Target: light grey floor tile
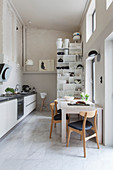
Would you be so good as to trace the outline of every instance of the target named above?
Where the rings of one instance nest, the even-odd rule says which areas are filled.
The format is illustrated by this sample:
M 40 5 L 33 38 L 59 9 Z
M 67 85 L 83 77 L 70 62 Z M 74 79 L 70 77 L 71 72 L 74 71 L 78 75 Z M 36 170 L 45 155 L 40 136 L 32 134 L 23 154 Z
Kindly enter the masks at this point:
M 99 169 L 106 170 L 113 170 L 113 147 L 106 147 L 100 144 L 100 149 L 97 149 L 97 146 L 95 140 L 91 140 L 86 143 L 86 150 L 87 158 L 84 158 L 83 148 L 83 144 L 80 140 L 80 136 L 76 133 L 72 133 L 69 145 L 69 147 L 67 147 L 61 143 L 60 124 L 58 124 L 56 128 L 57 129 L 53 128 L 52 136 L 51 140 L 49 137 L 51 120 L 51 114 L 46 112 L 35 112 L 30 115 L 25 119 L 8 134 L 4 139 L 0 141 L 0 170 L 56 170 L 101 170 Z
M 4 161 L 0 166 L 0 170 L 20 170 L 21 165 L 23 161 L 24 160 L 18 160 L 14 159 L 16 160 L 11 159 L 8 159 L 4 160 Z
M 40 160 L 24 160 L 21 164 L 19 168 L 19 170 L 41 170 L 41 165 L 42 165 Z

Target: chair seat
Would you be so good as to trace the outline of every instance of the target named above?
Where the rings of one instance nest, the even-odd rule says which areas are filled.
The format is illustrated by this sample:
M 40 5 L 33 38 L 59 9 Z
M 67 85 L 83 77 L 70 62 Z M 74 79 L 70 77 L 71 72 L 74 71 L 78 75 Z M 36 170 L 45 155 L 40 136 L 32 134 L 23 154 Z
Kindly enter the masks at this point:
M 74 122 L 68 124 L 69 127 L 79 130 L 82 130 L 83 122 L 83 120 L 78 121 Z M 90 130 L 93 126 L 91 122 L 87 120 L 86 123 L 85 131 L 86 130 Z
M 58 111 L 57 109 L 57 113 L 61 114 L 61 110 L 62 111 L 60 108 Z
M 61 115 L 62 114 L 58 114 L 54 116 L 54 120 L 62 120 Z M 67 114 L 66 116 L 66 120 L 70 119 L 69 118 Z

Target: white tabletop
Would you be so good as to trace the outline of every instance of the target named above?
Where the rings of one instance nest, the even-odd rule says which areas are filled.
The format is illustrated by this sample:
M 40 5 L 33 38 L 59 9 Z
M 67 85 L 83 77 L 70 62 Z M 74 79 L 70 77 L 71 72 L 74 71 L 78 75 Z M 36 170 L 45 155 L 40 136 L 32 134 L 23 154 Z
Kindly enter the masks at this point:
M 96 109 L 99 108 L 103 108 L 100 106 L 95 104 L 90 101 L 83 101 L 87 104 L 89 104 L 89 106 L 84 106 L 80 105 L 82 106 L 78 105 L 80 106 L 74 105 L 68 105 L 68 103 L 76 103 L 78 101 L 82 101 L 84 100 L 79 100 L 67 101 L 63 99 L 60 99 L 58 103 L 59 103 L 59 107 L 62 109 L 67 109 L 65 110 L 69 113 L 72 112 L 70 113 L 75 112 L 76 109 L 76 112 L 84 111 L 88 110 L 86 111 L 91 111 Z

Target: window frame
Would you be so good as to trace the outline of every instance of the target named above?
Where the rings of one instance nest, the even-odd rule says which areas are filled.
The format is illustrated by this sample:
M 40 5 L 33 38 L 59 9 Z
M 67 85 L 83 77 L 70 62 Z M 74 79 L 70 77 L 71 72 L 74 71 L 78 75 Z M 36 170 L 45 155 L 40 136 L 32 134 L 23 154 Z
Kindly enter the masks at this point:
M 91 0 L 90 5 L 89 3 L 89 7 L 86 14 L 86 43 L 87 43 L 93 34 L 96 30 L 96 21 L 97 23 L 96 18 L 96 0 Z
M 92 14 L 92 33 L 94 33 L 96 28 L 96 23 L 95 19 L 96 15 L 96 8 Z
M 92 62 L 92 102 L 95 103 L 95 59 L 93 59 Z
M 109 3 L 108 0 L 106 0 L 106 9 L 107 11 L 113 2 L 113 0 L 111 0 Z

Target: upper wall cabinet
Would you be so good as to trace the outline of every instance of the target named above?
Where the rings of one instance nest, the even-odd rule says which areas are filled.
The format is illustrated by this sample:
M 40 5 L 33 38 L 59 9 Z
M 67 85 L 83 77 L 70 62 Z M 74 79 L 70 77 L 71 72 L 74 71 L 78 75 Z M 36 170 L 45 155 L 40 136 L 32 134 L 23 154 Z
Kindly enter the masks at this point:
M 4 59 L 3 61 L 7 63 L 12 62 L 14 62 L 21 65 L 19 66 L 22 66 L 22 25 L 17 16 L 15 13 L 15 12 L 9 3 L 8 1 L 6 5 L 5 3 L 4 18 L 4 23 L 3 40 L 4 42 L 3 43 Z
M 7 3 L 6 10 L 4 12 L 4 19 L 5 17 L 4 21 L 4 25 L 3 36 L 4 43 L 3 45 L 4 57 L 4 62 L 9 62 L 14 60 L 14 25 L 15 17 L 13 12 L 8 4 Z
M 19 63 L 21 67 L 22 65 L 22 26 L 19 20 L 16 18 L 15 33 L 15 42 L 16 40 L 15 45 L 16 46 L 15 48 L 16 52 L 15 50 L 15 58 L 18 65 Z

